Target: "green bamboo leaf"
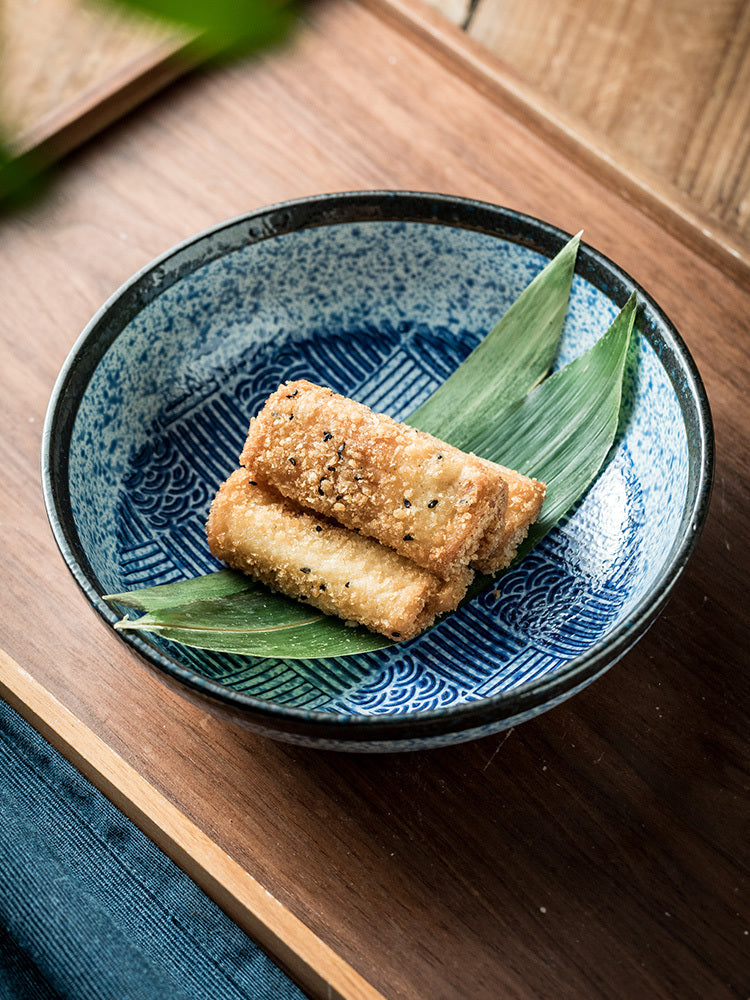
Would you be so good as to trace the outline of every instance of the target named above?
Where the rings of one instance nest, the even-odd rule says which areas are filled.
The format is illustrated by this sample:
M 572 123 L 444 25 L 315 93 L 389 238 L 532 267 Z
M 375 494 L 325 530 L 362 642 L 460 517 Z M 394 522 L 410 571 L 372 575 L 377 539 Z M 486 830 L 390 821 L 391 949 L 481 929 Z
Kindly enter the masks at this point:
M 227 600 L 238 617 L 231 628 L 225 607 L 199 602 L 174 609 L 174 613 L 120 621 L 114 628 L 150 632 L 199 649 L 210 649 L 216 652 L 310 660 L 320 657 L 347 656 L 357 653 L 368 653 L 392 644 L 391 640 L 361 627 L 350 628 L 340 620 L 295 603 L 287 598 L 279 596 L 277 613 L 259 610 L 258 603 L 243 593 Z M 302 609 L 302 616 L 295 612 Z
M 541 480 L 548 486 L 541 516 L 531 527 L 514 560 L 516 566 L 584 495 L 602 468 L 612 447 L 620 420 L 623 379 L 636 315 L 637 299 L 634 292 L 606 333 L 585 353 L 540 383 L 517 406 L 507 408 L 494 423 L 477 433 L 473 443 L 478 454 Z M 476 580 L 469 593 L 469 599 L 487 587 L 487 577 Z
M 547 374 L 556 352 L 567 311 L 581 233 L 571 239 L 531 282 L 477 347 L 434 393 L 407 418 L 405 422 L 463 450 L 472 450 L 469 445 L 476 431 L 477 424 L 502 407 L 513 405 Z
M 602 468 L 614 440 L 620 416 L 623 377 L 638 303 L 634 293 L 606 332 L 588 351 L 537 386 L 514 408 L 507 411 L 477 436 L 475 443 L 486 457 L 536 477 L 547 484 L 547 493 L 541 516 L 531 528 L 525 551 L 543 537 L 582 496 Z
M 187 65 L 251 55 L 255 52 L 278 44 L 286 39 L 297 22 L 299 11 L 286 0 L 172 0 L 100 0 L 106 5 L 157 18 L 182 30 L 190 38 L 180 54 Z
M 637 306 L 633 295 L 604 336 L 585 354 L 540 383 L 554 353 L 560 333 L 551 345 L 550 327 L 565 317 L 559 301 L 563 292 L 567 308 L 573 261 L 570 256 L 575 239 L 561 252 L 566 269 L 544 269 L 555 277 L 551 289 L 537 277 L 523 294 L 533 290 L 526 302 L 524 324 L 531 312 L 545 326 L 535 345 L 536 335 L 520 324 L 525 311 L 509 312 L 508 331 L 501 322 L 492 332 L 499 355 L 483 353 L 479 364 L 476 351 L 466 361 L 476 378 L 489 379 L 494 389 L 483 394 L 481 406 L 475 406 L 470 420 L 454 417 L 444 438 L 454 445 L 460 433 L 463 447 L 547 482 L 547 498 L 539 521 L 533 527 L 518 559 L 537 543 L 584 494 L 605 461 L 614 439 L 619 418 L 623 375 Z M 350 629 L 343 622 L 269 591 L 234 571 L 224 570 L 197 579 L 106 597 L 111 602 L 149 613 L 139 619 L 123 619 L 116 628 L 150 631 L 186 645 L 232 653 L 306 660 L 367 652 L 393 644 L 363 628 Z M 441 409 L 419 407 L 412 422 L 434 433 L 432 418 L 450 412 L 461 414 L 461 408 L 450 405 L 452 390 L 444 391 L 455 374 L 431 397 L 440 399 Z M 514 359 L 511 374 L 499 374 L 507 360 L 505 353 L 517 337 L 525 360 L 526 378 Z M 462 378 L 453 381 L 459 402 L 470 392 L 470 382 Z M 481 578 L 473 586 L 472 595 L 487 587 L 488 578 Z M 549 295 L 557 306 L 533 301 Z M 568 267 L 567 290 L 559 277 Z M 496 388 L 504 383 L 506 390 L 498 397 Z
M 118 594 L 105 595 L 104 599 L 111 603 L 116 603 L 128 608 L 146 612 L 157 612 L 193 602 L 217 599 L 253 589 L 256 585 L 246 575 L 230 569 L 224 569 L 213 573 L 187 580 L 140 589 Z
M 306 605 L 270 591 L 244 574 L 228 569 L 218 571 L 188 580 L 105 596 L 107 602 L 147 613 L 136 619 L 125 618 L 115 624 L 115 628 L 122 631 L 132 630 L 152 632 L 194 647 L 229 653 L 247 653 L 249 643 L 255 656 L 278 656 L 280 640 L 291 657 L 298 649 L 305 658 L 320 656 L 341 656 L 372 651 L 391 644 L 389 640 L 362 627 L 353 628 Z

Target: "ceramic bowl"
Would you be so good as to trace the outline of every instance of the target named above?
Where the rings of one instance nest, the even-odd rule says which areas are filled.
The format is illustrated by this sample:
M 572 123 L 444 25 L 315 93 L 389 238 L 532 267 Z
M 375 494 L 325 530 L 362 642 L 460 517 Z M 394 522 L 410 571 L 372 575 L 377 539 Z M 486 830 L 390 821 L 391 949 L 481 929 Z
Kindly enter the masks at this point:
M 49 407 L 43 441 L 43 486 L 51 527 L 71 572 L 98 613 L 112 625 L 118 617 L 101 595 L 192 577 L 219 567 L 206 547 L 204 525 L 212 494 L 237 461 L 250 417 L 282 380 L 307 377 L 399 418 L 413 410 L 471 350 L 569 236 L 543 222 L 489 204 L 432 194 L 380 191 L 313 197 L 256 211 L 200 234 L 161 256 L 126 283 L 89 322 L 60 374 Z M 366 655 L 300 662 L 207 653 L 136 633 L 115 633 L 177 690 L 256 732 L 308 746 L 367 751 L 425 748 L 481 737 L 525 721 L 575 694 L 615 663 L 646 630 L 663 605 L 695 544 L 707 510 L 714 449 L 709 410 L 701 380 L 682 340 L 657 304 L 612 262 L 582 243 L 557 365 L 562 365 L 588 347 L 604 332 L 634 289 L 641 302 L 625 385 L 624 418 L 605 468 L 580 503 L 529 556 L 476 599 L 416 640 Z

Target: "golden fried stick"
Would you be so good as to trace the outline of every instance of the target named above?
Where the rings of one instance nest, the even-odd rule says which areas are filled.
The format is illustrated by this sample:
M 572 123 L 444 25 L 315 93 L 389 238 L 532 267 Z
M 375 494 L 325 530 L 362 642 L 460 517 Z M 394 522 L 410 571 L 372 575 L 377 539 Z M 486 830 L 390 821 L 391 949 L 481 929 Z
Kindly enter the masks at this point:
M 375 539 L 445 579 L 460 565 L 468 565 L 488 529 L 497 533 L 507 502 L 507 484 L 497 467 L 352 400 L 304 380 L 282 384 L 251 423 L 240 461 L 257 481 L 273 484 L 287 498 Z
M 432 624 L 436 616 L 456 608 L 474 574 L 462 567 L 448 580 L 443 580 L 381 544 L 297 507 L 273 489 L 251 482 L 247 470 L 239 468 L 223 483 L 212 503 L 207 525 L 208 547 L 216 557 L 279 592 L 312 605 L 322 611 L 365 626 L 396 640 L 412 638 Z
M 528 533 L 530 527 L 539 517 L 547 488 L 544 483 L 502 466 L 498 466 L 508 486 L 508 496 L 504 520 L 496 532 L 489 532 L 484 536 L 470 566 L 483 573 L 491 574 L 507 567 L 516 555 L 517 549 Z

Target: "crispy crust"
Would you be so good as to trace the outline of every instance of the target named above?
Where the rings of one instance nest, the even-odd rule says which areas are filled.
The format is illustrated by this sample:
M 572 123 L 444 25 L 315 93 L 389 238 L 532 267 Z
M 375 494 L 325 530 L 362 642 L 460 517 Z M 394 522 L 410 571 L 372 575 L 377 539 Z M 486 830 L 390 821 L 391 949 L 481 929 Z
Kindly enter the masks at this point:
M 499 468 L 342 396 L 304 380 L 282 384 L 251 423 L 240 461 L 257 481 L 271 484 L 289 499 L 377 540 L 445 579 L 471 560 L 488 530 L 496 537 L 507 504 L 507 486 Z
M 211 506 L 207 527 L 209 548 L 216 557 L 279 592 L 310 604 L 325 612 L 362 625 L 400 641 L 414 637 L 432 624 L 436 616 L 457 608 L 474 574 L 463 567 L 445 581 L 381 544 L 296 506 L 273 489 L 252 482 L 246 469 L 236 470 L 221 487 Z
M 495 573 L 507 567 L 513 560 L 520 544 L 525 539 L 530 527 L 539 516 L 546 493 L 546 485 L 508 468 L 498 466 L 508 485 L 508 499 L 503 523 L 496 532 L 488 532 L 483 539 L 471 563 L 472 568 L 487 574 Z

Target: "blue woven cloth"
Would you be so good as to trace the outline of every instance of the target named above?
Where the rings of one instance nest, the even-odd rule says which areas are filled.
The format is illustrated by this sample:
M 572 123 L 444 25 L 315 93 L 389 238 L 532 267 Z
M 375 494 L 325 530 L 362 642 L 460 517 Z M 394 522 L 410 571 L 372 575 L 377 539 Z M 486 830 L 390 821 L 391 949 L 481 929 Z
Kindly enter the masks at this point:
M 304 994 L 188 877 L 10 707 L 0 699 L 0 1000 L 223 1000 L 304 1000 Z

